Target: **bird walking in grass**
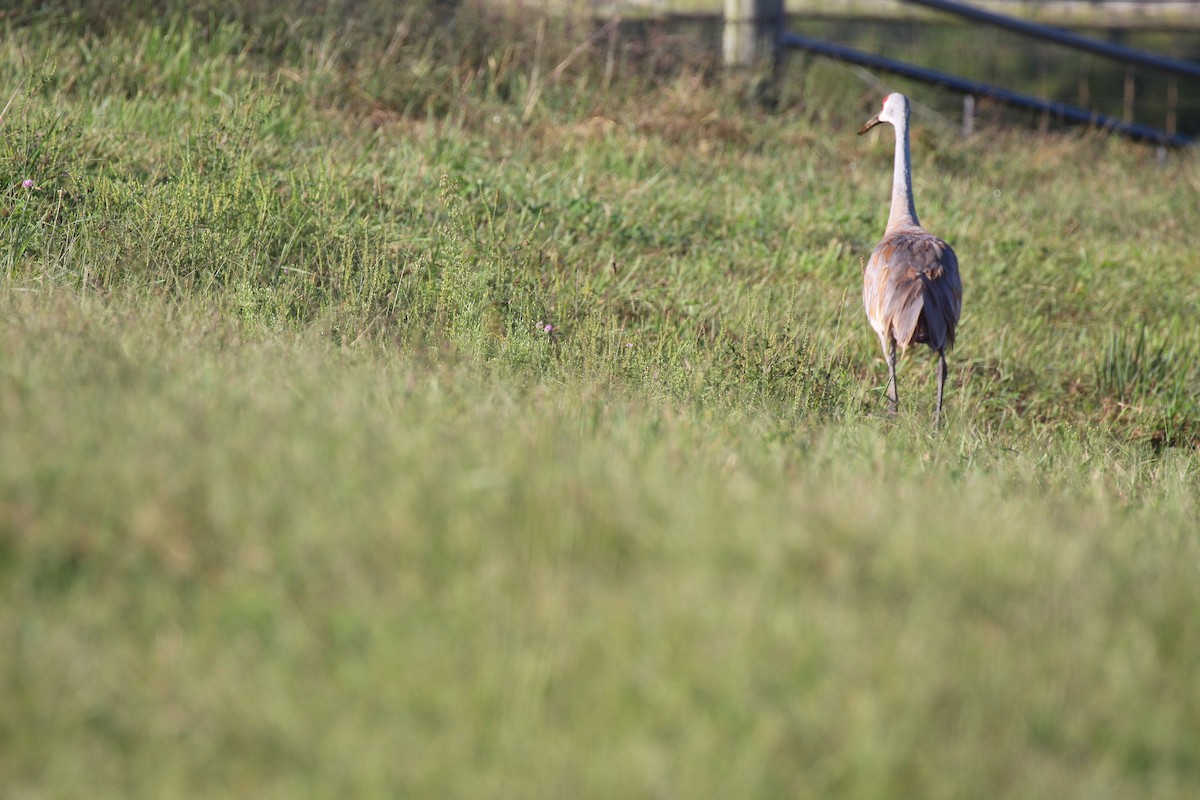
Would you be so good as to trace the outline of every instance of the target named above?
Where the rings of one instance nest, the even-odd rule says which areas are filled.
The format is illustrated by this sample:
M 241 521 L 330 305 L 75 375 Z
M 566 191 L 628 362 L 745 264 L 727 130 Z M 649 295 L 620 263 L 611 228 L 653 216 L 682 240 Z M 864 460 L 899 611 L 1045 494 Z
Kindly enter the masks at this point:
M 863 297 L 866 314 L 882 345 L 889 372 L 887 392 L 889 414 L 894 415 L 899 406 L 896 372 L 896 347 L 903 353 L 912 344 L 925 344 L 938 355 L 935 422 L 940 424 L 945 381 L 948 373 L 945 351 L 953 346 L 961 308 L 962 291 L 956 255 L 947 243 L 921 227 L 914 207 L 908 125 L 909 105 L 905 95 L 893 93 L 884 98 L 881 112 L 861 127 L 859 136 L 882 122 L 891 123 L 895 133 L 894 173 L 890 211 L 884 237 L 874 249 L 863 273 Z

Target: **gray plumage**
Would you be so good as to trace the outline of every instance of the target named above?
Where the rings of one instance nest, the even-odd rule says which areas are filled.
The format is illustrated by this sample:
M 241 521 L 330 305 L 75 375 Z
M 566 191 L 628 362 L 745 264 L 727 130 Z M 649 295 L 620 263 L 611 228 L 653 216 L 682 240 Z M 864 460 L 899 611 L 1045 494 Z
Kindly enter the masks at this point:
M 882 111 L 859 130 L 860 135 L 881 122 L 893 124 L 896 137 L 892 202 L 884 237 L 875 248 L 863 272 L 863 301 L 868 320 L 879 337 L 889 369 L 888 397 L 890 413 L 896 413 L 899 404 L 896 377 L 896 347 L 903 352 L 912 344 L 925 344 L 939 356 L 936 419 L 940 422 L 947 369 L 945 351 L 953 347 L 961 308 L 962 289 L 956 254 L 946 242 L 921 228 L 913 203 L 908 129 L 909 107 L 905 96 L 893 93 L 884 98 Z

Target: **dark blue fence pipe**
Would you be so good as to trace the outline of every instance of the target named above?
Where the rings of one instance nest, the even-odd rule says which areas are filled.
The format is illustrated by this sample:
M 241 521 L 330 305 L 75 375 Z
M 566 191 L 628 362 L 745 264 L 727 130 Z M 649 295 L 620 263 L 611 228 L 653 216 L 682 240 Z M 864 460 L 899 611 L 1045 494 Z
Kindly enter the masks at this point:
M 1165 57 L 1078 35 L 1062 29 L 1005 16 L 947 0 L 902 0 L 908 3 L 919 5 L 987 24 L 1011 30 L 1027 36 L 1043 39 L 1088 52 L 1190 78 L 1200 79 L 1200 64 Z
M 997 86 L 969 80 L 953 75 L 868 53 L 851 48 L 805 37 L 792 33 L 784 33 L 780 38 L 780 46 L 803 50 L 947 88 L 965 94 L 992 99 L 1010 106 L 1043 112 L 1072 123 L 1092 125 L 1124 135 L 1134 140 L 1174 146 L 1187 146 L 1193 141 L 1190 137 L 1169 134 L 1150 126 L 1119 121 L 1105 115 L 1088 111 L 1062 103 L 1048 101 L 1014 92 Z

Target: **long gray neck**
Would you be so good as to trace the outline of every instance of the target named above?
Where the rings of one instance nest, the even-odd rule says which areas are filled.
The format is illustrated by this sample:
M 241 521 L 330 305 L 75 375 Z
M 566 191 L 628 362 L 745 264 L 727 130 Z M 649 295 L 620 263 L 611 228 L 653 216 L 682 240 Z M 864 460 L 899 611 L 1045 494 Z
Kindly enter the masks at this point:
M 905 227 L 919 226 L 913 199 L 908 123 L 908 115 L 904 114 L 901 120 L 895 124 L 895 150 L 893 183 L 891 204 L 887 230 L 891 231 Z

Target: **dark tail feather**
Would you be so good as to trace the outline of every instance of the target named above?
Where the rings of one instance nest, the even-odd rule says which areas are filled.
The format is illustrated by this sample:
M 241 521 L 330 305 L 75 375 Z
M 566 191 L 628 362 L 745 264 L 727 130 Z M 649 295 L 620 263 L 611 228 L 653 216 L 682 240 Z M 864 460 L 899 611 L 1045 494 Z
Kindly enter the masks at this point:
M 945 296 L 946 288 L 922 276 L 924 292 L 922 312 L 917 324 L 915 341 L 926 344 L 934 351 L 953 348 L 957 322 L 949 298 Z

